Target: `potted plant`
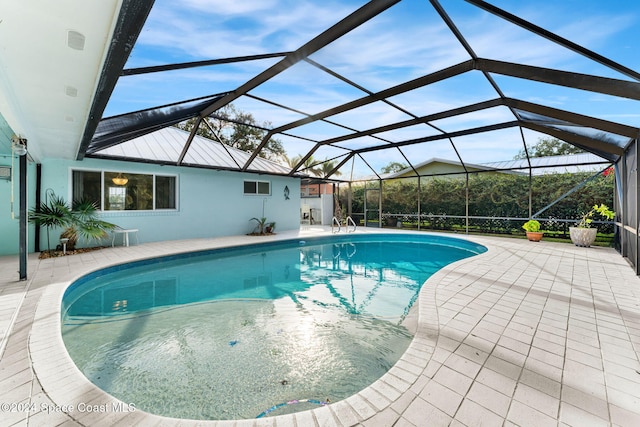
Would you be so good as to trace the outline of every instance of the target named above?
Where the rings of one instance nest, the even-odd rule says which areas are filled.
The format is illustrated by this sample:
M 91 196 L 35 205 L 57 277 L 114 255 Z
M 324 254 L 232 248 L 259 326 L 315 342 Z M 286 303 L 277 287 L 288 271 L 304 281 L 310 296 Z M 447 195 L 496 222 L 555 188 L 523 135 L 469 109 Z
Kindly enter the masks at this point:
M 543 234 L 540 230 L 540 224 L 538 220 L 530 219 L 521 227 L 526 231 L 526 235 L 529 241 L 533 241 L 537 242 L 542 240 Z
M 63 245 L 67 251 L 74 251 L 78 238 L 82 237 L 86 239 L 98 241 L 107 236 L 107 232 L 115 228 L 115 225 L 99 219 L 98 208 L 94 202 L 87 200 L 76 200 L 70 207 L 63 197 L 52 194 L 50 201 L 41 203 L 36 210 L 34 209 L 29 212 L 29 221 L 39 226 L 45 226 L 47 229 L 47 237 L 49 237 L 49 229 L 58 227 L 63 229 L 60 237 L 60 242 L 65 241 Z M 48 242 L 48 250 L 51 251 L 50 242 Z
M 575 227 L 570 227 L 570 237 L 573 243 L 577 246 L 586 247 L 590 247 L 595 241 L 597 233 L 597 228 L 592 228 L 591 225 L 594 215 L 598 214 L 600 216 L 608 220 L 612 220 L 615 216 L 615 212 L 611 211 L 606 205 L 602 204 L 598 205 L 596 203 L 588 212 L 583 215 L 581 219 Z

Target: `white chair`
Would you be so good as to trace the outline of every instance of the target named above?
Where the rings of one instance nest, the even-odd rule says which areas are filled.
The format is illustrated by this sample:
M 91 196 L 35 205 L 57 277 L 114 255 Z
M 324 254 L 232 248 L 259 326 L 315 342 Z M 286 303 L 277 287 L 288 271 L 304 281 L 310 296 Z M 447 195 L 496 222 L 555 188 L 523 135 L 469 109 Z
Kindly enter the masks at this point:
M 123 246 L 129 246 L 130 240 L 129 235 L 132 234 L 134 235 L 136 240 L 136 244 L 139 244 L 138 235 L 138 229 L 124 229 L 120 227 L 117 227 L 112 230 L 112 248 L 115 245 L 116 235 L 123 235 Z

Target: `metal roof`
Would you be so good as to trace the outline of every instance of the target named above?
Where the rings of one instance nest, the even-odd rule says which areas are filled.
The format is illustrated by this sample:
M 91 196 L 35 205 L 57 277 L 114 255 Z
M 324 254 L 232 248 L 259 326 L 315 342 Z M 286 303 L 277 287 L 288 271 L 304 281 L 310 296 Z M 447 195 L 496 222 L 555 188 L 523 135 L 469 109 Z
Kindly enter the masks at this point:
M 120 144 L 114 145 L 94 153 L 93 157 L 148 162 L 162 164 L 177 164 L 183 149 L 185 141 L 189 133 L 175 127 L 167 127 L 157 131 L 129 140 Z M 221 143 L 196 135 L 192 140 L 190 148 L 180 165 L 228 170 L 237 170 L 239 166 L 248 160 L 250 153 L 226 146 Z M 289 175 L 292 169 L 262 158 L 257 158 L 252 164 L 252 168 L 248 172 L 266 173 L 278 175 Z

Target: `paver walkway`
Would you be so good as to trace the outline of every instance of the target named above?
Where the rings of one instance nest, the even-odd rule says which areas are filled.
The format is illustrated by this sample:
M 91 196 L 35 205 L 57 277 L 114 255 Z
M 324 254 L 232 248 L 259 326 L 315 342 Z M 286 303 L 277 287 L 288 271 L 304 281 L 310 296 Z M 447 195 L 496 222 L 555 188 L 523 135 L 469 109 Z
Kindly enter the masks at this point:
M 216 425 L 221 426 L 391 426 L 640 426 L 640 279 L 614 250 L 605 248 L 579 248 L 571 245 L 545 242 L 535 243 L 517 239 L 473 237 L 469 239 L 488 246 L 487 253 L 451 264 L 431 277 L 420 293 L 418 331 L 406 354 L 388 373 L 370 387 L 349 398 L 315 410 L 284 416 L 254 420 L 211 422 L 168 419 L 128 409 L 87 381 L 70 361 L 59 334 L 60 298 L 68 282 L 91 270 L 116 263 L 176 252 L 248 243 L 257 238 L 239 237 L 156 243 L 107 249 L 83 254 L 39 261 L 34 255 L 29 258 L 29 281 L 17 282 L 18 257 L 0 257 L 0 426 Z M 298 233 L 279 233 L 275 239 L 326 233 L 324 229 L 311 227 Z

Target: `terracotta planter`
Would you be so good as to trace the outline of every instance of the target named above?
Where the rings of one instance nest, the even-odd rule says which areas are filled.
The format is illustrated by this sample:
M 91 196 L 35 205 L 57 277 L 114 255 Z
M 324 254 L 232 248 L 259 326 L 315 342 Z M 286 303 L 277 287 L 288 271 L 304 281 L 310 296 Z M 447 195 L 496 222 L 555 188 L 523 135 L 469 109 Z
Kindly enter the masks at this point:
M 543 232 L 526 232 L 526 235 L 529 241 L 532 241 L 537 242 L 541 241 L 543 236 Z
M 590 247 L 595 241 L 597 232 L 597 228 L 587 228 L 569 227 L 570 233 L 570 237 L 572 241 L 576 246 L 585 247 Z

